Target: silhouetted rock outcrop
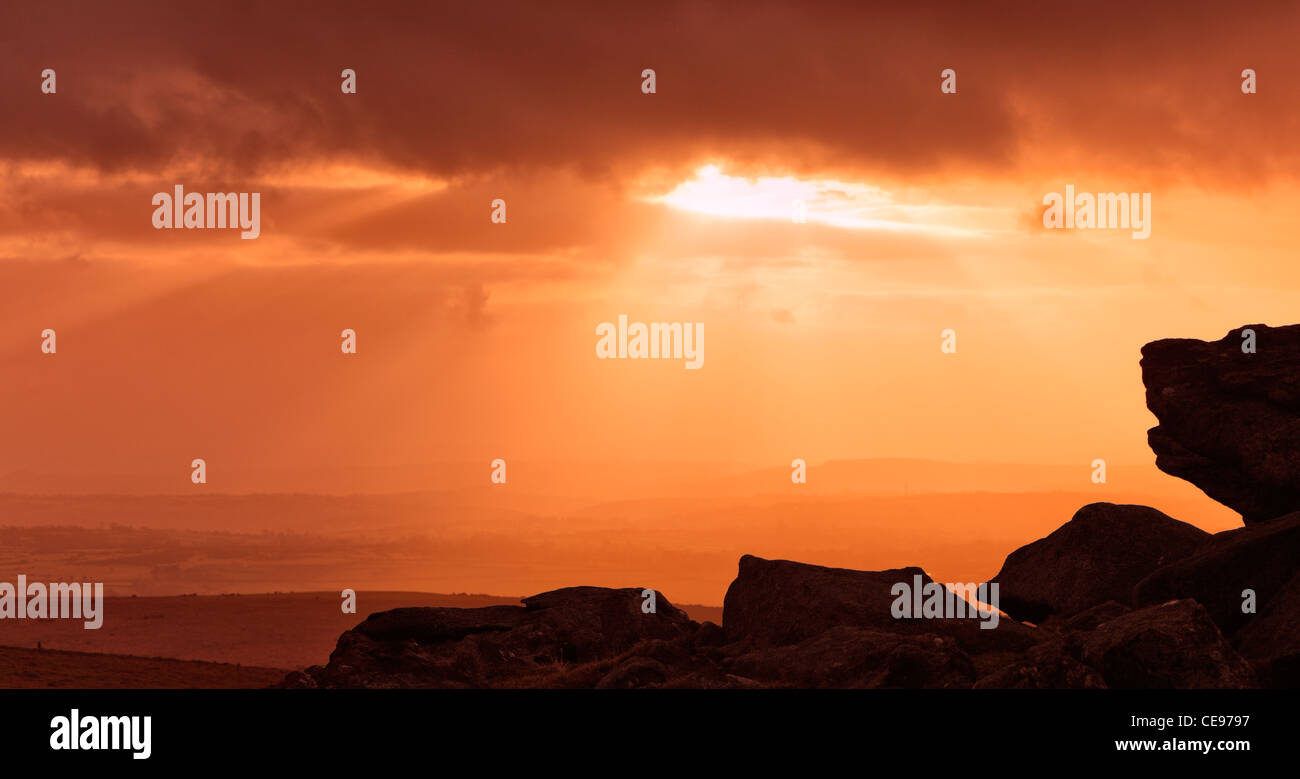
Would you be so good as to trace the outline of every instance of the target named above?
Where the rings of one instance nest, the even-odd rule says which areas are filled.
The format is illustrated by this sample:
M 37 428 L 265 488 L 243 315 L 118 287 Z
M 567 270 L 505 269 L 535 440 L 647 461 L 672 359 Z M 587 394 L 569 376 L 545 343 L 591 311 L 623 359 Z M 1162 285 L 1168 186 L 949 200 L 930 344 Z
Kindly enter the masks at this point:
M 890 589 L 899 582 L 910 583 L 917 574 L 927 583 L 931 581 L 922 569 L 915 567 L 877 571 L 862 571 L 819 566 L 783 560 L 769 560 L 745 554 L 740 560 L 737 578 L 731 583 L 724 598 L 723 629 L 729 643 L 748 639 L 760 645 L 780 646 L 800 642 L 838 626 L 875 628 L 887 626 L 891 622 L 890 607 L 895 598 Z
M 1004 616 L 995 629 L 981 629 L 979 617 L 899 619 L 892 614 L 894 584 L 931 583 L 921 570 L 853 571 L 745 556 L 727 597 L 723 627 L 693 622 L 659 593 L 656 614 L 642 613 L 641 589 L 567 588 L 523 599 L 524 606 L 471 609 L 409 608 L 375 614 L 341 636 L 328 664 L 287 675 L 281 687 L 528 687 L 620 689 L 659 688 L 739 689 L 761 687 L 848 688 L 958 688 L 1253 687 L 1256 673 L 1229 646 L 1203 607 L 1190 599 L 1133 611 L 1111 600 L 1061 623 L 1063 631 L 1033 629 Z M 1290 647 L 1263 642 L 1259 651 L 1269 657 L 1281 679 L 1293 663 Z M 1290 627 L 1289 614 L 1276 617 Z
M 1013 617 L 1037 624 L 1052 615 L 1067 617 L 1107 601 L 1131 604 L 1133 585 L 1159 567 L 1188 556 L 1212 537 L 1207 533 L 1146 506 L 1093 503 L 1078 510 L 1072 519 L 1048 536 L 1011 552 L 993 581 L 999 582 L 1001 608 Z
M 1110 688 L 1246 688 L 1256 686 L 1256 677 L 1250 665 L 1232 649 L 1201 605 L 1192 600 L 1179 600 L 1135 611 L 1105 622 L 1089 633 L 1072 635 L 1083 662 L 1099 671 Z
M 1225 634 L 1231 635 L 1256 616 L 1243 612 L 1243 590 L 1254 590 L 1258 610 L 1262 611 L 1300 569 L 1300 512 L 1267 523 L 1251 525 L 1216 534 L 1192 555 L 1152 572 L 1134 587 L 1138 605 L 1150 605 L 1181 598 L 1193 598 L 1205 607 L 1215 622 Z
M 1300 573 L 1297 573 L 1265 607 L 1244 626 L 1234 638 L 1239 652 L 1256 666 L 1262 687 L 1300 688 Z
M 1241 513 L 1245 523 L 1258 523 L 1300 510 L 1300 324 L 1274 328 L 1261 324 L 1234 329 L 1216 343 L 1190 339 L 1165 339 L 1143 346 L 1141 364 L 1147 405 L 1160 422 L 1147 433 L 1159 469 L 1197 485 L 1209 496 Z M 1255 331 L 1254 353 L 1243 353 L 1243 329 Z
M 526 609 L 514 606 L 491 606 L 479 608 L 442 608 L 422 607 L 400 608 L 373 614 L 355 628 L 355 632 L 378 641 L 390 639 L 404 640 L 409 639 L 423 644 L 456 641 L 473 634 L 509 630 L 519 626 L 526 614 Z
M 658 593 L 655 614 L 642 613 L 641 589 L 566 588 L 523 599 L 523 606 L 499 606 L 475 609 L 405 608 L 375 614 L 341 636 L 328 664 L 287 675 L 282 687 L 539 687 L 621 689 L 654 687 L 729 688 L 772 687 L 971 687 L 978 667 L 1003 663 L 1044 638 L 1035 630 L 1004 617 L 994 629 L 983 629 L 973 608 L 965 618 L 899 619 L 892 615 L 895 584 L 933 583 L 919 567 L 884 571 L 853 571 L 745 556 L 726 599 L 723 626 L 695 623 Z
M 891 591 L 897 583 L 913 587 L 918 576 L 923 587 L 934 582 L 921 568 L 913 567 L 875 571 L 863 571 L 826 567 L 782 560 L 769 560 L 745 554 L 740 560 L 738 575 L 724 597 L 723 629 L 729 642 L 748 641 L 758 646 L 782 646 L 800 642 L 840 626 L 867 628 L 895 634 L 937 634 L 954 638 L 965 651 L 972 653 L 1003 650 L 1021 651 L 1041 640 L 1034 629 L 1003 617 L 993 629 L 981 628 L 979 619 L 968 617 L 928 619 L 896 619 L 890 609 L 897 596 Z
M 587 663 L 612 657 L 647 639 L 676 639 L 693 633 L 699 627 L 661 594 L 656 595 L 656 613 L 642 613 L 642 590 L 574 587 L 544 593 L 523 600 L 523 607 L 501 606 L 471 609 L 439 608 L 406 608 L 375 614 L 341 636 L 327 666 L 308 669 L 306 674 L 317 687 L 493 687 L 518 678 L 552 672 L 563 664 Z M 312 686 L 304 678 L 286 679 L 286 686 Z
M 539 687 L 612 689 L 801 687 L 906 688 L 1234 688 L 1300 685 L 1300 327 L 1256 327 L 1256 354 L 1242 354 L 1240 329 L 1221 341 L 1165 340 L 1144 346 L 1142 363 L 1148 405 L 1161 422 L 1148 433 L 1160 469 L 1198 484 L 1208 495 L 1242 512 L 1247 527 L 1212 535 L 1146 506 L 1091 503 L 1050 535 L 1011 552 L 996 577 L 1003 616 L 991 630 L 974 610 L 964 616 L 895 615 L 896 586 L 931 588 L 935 583 L 920 567 L 859 571 L 744 555 L 724 599 L 723 626 L 695 623 L 658 593 L 655 614 L 642 612 L 642 589 L 565 588 L 522 599 L 523 605 L 472 609 L 406 608 L 375 614 L 341 636 L 327 666 L 290 673 L 281 687 Z M 1255 612 L 1243 608 L 1247 589 L 1254 593 Z

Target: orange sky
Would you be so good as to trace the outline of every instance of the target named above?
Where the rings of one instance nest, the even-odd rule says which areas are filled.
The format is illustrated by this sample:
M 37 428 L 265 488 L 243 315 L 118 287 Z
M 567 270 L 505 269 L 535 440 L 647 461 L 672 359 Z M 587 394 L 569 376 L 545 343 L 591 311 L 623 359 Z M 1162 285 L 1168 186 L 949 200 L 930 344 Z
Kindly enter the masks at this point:
M 1083 466 L 1098 456 L 1116 464 L 1151 463 L 1137 349 L 1169 335 L 1217 339 L 1236 324 L 1293 322 L 1300 279 L 1294 214 L 1299 203 L 1297 9 L 1182 3 L 1172 10 L 1121 3 L 997 13 L 972 3 L 878 12 L 847 4 L 641 5 L 502 3 L 375 10 L 357 5 L 252 5 L 214 15 L 189 6 L 131 3 L 9 8 L 0 16 L 0 473 L 172 472 L 187 482 L 191 457 L 206 457 L 211 469 L 374 466 L 452 461 L 710 461 L 758 467 L 868 456 Z M 625 313 L 633 320 L 705 322 L 705 367 L 687 372 L 678 361 L 597 361 L 595 326 Z M 177 184 L 197 192 L 262 192 L 262 237 L 246 242 L 230 231 L 154 230 L 150 197 Z M 1070 184 L 1080 191 L 1152 192 L 1152 237 L 1133 241 L 1126 231 L 1045 231 L 1041 198 Z M 779 208 L 794 193 L 810 194 L 808 224 L 794 224 Z M 958 95 L 939 93 L 939 70 L 957 69 Z M 341 329 L 357 330 L 359 355 L 340 354 Z M 40 331 L 58 330 L 58 355 L 40 354 Z M 340 94 L 340 69 L 357 70 L 358 94 Z M 1240 93 L 1244 67 L 1259 72 L 1259 94 Z M 490 223 L 490 201 L 507 200 L 508 224 Z M 958 354 L 940 353 L 940 331 L 957 330 Z M 57 94 L 40 93 L 42 69 L 57 69 Z M 655 68 L 658 93 L 642 95 L 640 72 Z

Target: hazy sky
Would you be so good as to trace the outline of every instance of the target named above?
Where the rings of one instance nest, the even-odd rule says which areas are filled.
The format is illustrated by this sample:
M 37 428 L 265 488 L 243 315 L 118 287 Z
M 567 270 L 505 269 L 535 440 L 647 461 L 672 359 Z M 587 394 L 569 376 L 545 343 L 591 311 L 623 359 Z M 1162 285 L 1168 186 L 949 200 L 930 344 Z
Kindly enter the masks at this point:
M 217 14 L 194 6 L 128 3 L 10 7 L 0 12 L 0 441 L 0 471 L 174 469 L 186 479 L 190 457 L 245 467 L 366 465 L 502 458 L 605 461 L 706 460 L 761 465 L 851 457 L 906 457 L 1025 463 L 1151 462 L 1137 351 L 1145 341 L 1172 336 L 1215 338 L 1244 323 L 1286 324 L 1297 317 L 1300 71 L 1293 56 L 1297 9 L 1183 2 L 1174 11 L 1123 3 L 992 11 L 982 4 L 876 11 L 859 4 L 597 4 L 489 3 L 413 9 L 371 4 L 230 4 Z M 597 360 L 595 327 L 622 314 L 634 321 L 705 323 L 705 366 L 692 372 L 675 360 Z M 180 184 L 192 192 L 261 192 L 261 237 L 242 241 L 234 230 L 154 230 L 152 196 Z M 1151 238 L 1135 241 L 1126 230 L 1045 230 L 1043 196 L 1069 185 L 1081 192 L 1152 193 Z M 342 329 L 358 332 L 358 355 L 340 353 Z M 42 355 L 40 332 L 56 329 L 58 354 Z M 357 71 L 357 94 L 341 94 L 341 69 Z M 942 69 L 956 69 L 958 93 L 940 93 Z M 1242 69 L 1258 72 L 1258 94 L 1242 94 Z M 957 354 L 941 354 L 941 330 L 957 331 Z M 490 222 L 494 198 L 508 202 L 507 224 Z M 41 93 L 43 69 L 57 70 L 57 93 Z M 791 200 L 805 200 L 808 223 L 791 222 Z M 642 69 L 655 69 L 657 92 L 642 94 Z

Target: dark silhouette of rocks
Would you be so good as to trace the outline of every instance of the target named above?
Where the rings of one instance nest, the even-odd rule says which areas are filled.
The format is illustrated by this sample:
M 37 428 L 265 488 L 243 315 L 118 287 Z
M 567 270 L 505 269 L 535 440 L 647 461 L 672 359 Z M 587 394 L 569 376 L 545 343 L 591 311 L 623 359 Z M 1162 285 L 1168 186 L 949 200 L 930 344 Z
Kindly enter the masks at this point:
M 694 633 L 699 626 L 657 592 L 655 613 L 642 613 L 642 590 L 574 587 L 544 593 L 525 599 L 523 607 L 499 606 L 471 609 L 439 608 L 406 608 L 375 614 L 341 636 L 327 666 L 308 668 L 304 675 L 285 680 L 293 686 L 358 687 L 494 687 L 510 680 L 546 673 L 563 664 L 586 663 L 614 656 L 647 639 L 671 639 Z
M 1300 512 L 1269 521 L 1219 533 L 1193 555 L 1153 572 L 1135 587 L 1135 601 L 1141 604 L 1154 604 L 1177 598 L 1191 598 L 1203 605 L 1220 630 L 1256 668 L 1262 685 L 1276 687 L 1300 687 L 1300 583 Z M 1253 612 L 1246 609 L 1248 591 L 1253 594 Z
M 932 581 L 919 567 L 886 571 L 853 571 L 745 556 L 724 606 L 724 626 L 693 622 L 659 593 L 654 615 L 642 612 L 641 589 L 568 588 L 525 598 L 521 607 L 502 606 L 474 609 L 408 608 L 374 614 L 341 637 L 327 665 L 289 674 L 282 687 L 533 687 L 617 689 L 651 687 L 734 688 L 771 687 L 971 687 L 982 665 L 1000 664 L 1044 639 L 1034 628 L 1003 618 L 995 629 L 981 629 L 979 618 L 899 619 L 890 616 L 894 584 Z
M 463 609 L 422 607 L 395 609 L 370 615 L 354 632 L 377 641 L 393 638 L 414 640 L 427 645 L 443 641 L 456 641 L 473 634 L 497 631 L 507 631 L 519 626 L 527 610 L 513 605 Z
M 729 642 L 747 641 L 756 646 L 781 646 L 807 640 L 837 626 L 871 628 L 897 634 L 934 634 L 953 637 L 964 650 L 973 654 L 997 651 L 1022 651 L 1042 639 L 1032 627 L 1007 619 L 1001 620 L 995 629 L 983 629 L 974 618 L 895 619 L 890 612 L 896 596 L 891 591 L 895 584 L 906 583 L 910 588 L 918 575 L 923 586 L 934 582 L 922 569 L 915 567 L 877 571 L 861 571 L 825 567 L 784 560 L 769 560 L 746 554 L 739 560 L 738 575 L 724 597 L 723 628 Z
M 673 676 L 669 668 L 659 661 L 644 657 L 631 657 L 602 677 L 596 685 L 596 689 L 637 689 L 663 685 Z
M 1293 688 L 1300 687 L 1300 573 L 1297 573 L 1268 604 L 1237 633 L 1236 640 L 1240 653 L 1252 662 L 1256 669 L 1262 686 Z
M 1064 630 L 1068 632 L 1087 632 L 1095 629 L 1103 623 L 1134 610 L 1129 606 L 1112 600 L 1096 605 L 1063 621 Z
M 1022 659 L 1018 659 L 982 678 L 973 686 L 977 689 L 1104 689 L 1108 686 L 1101 673 L 1071 656 L 1064 641 L 1058 639 L 1032 647 Z
M 1141 366 L 1147 405 L 1160 423 L 1148 431 L 1148 443 L 1157 455 L 1156 464 L 1162 471 L 1194 483 L 1210 497 L 1240 512 L 1246 524 L 1267 521 L 1300 510 L 1300 324 L 1274 328 L 1263 325 L 1250 325 L 1232 330 L 1216 343 L 1190 339 L 1168 339 L 1148 343 L 1142 350 Z M 1243 353 L 1243 329 L 1255 331 L 1255 353 Z
M 723 626 L 692 621 L 660 594 L 655 615 L 641 612 L 641 589 L 568 588 L 526 598 L 522 607 L 399 609 L 374 615 L 341 636 L 328 664 L 288 675 L 281 687 L 524 687 L 622 689 L 657 688 L 739 689 L 750 688 L 998 688 L 1253 687 L 1257 673 L 1230 645 L 1202 605 L 1189 599 L 1134 610 L 1113 600 L 1100 604 L 1049 627 L 1035 628 L 1003 616 L 995 629 L 982 629 L 978 618 L 895 619 L 890 615 L 892 584 L 927 576 L 918 569 L 851 571 L 746 556 L 728 594 Z M 1295 653 L 1265 641 L 1259 651 L 1272 661 L 1266 680 L 1287 679 Z M 772 622 L 788 618 L 804 596 L 807 605 L 788 628 L 775 631 L 758 616 L 768 598 Z M 1276 616 L 1294 630 L 1290 614 Z
M 723 627 L 728 641 L 733 642 L 749 639 L 758 645 L 780 646 L 799 642 L 837 626 L 868 627 L 885 627 L 891 622 L 890 607 L 894 599 L 890 589 L 898 582 L 911 583 L 918 574 L 926 584 L 931 581 L 922 569 L 915 567 L 877 571 L 862 571 L 826 567 L 782 560 L 769 560 L 745 554 L 739 561 L 737 578 L 731 583 L 724 598 Z
M 1300 568 L 1300 512 L 1264 524 L 1252 525 L 1215 534 L 1207 544 L 1190 556 L 1154 571 L 1136 585 L 1135 600 L 1140 605 L 1150 605 L 1181 598 L 1193 598 L 1203 605 L 1223 632 L 1230 636 L 1253 618 L 1242 611 L 1243 591 L 1249 588 L 1255 592 L 1257 607 L 1265 607 Z
M 1202 606 L 1193 600 L 1185 599 L 1131 612 L 1102 624 L 1087 634 L 1074 634 L 1080 646 L 1080 659 L 1089 666 L 1098 670 L 1111 687 L 1136 688 L 1247 688 L 1256 686 L 1255 673 L 1249 664 L 1229 645 Z
M 920 567 L 863 572 L 743 555 L 724 600 L 723 624 L 696 623 L 657 592 L 655 614 L 642 611 L 642 589 L 567 588 L 524 598 L 521 605 L 471 609 L 405 608 L 374 614 L 340 637 L 327 665 L 289 674 L 281 687 L 526 687 L 622 689 L 659 688 L 743 689 L 752 688 L 1231 688 L 1300 687 L 1300 327 L 1255 326 L 1257 353 L 1242 354 L 1240 328 L 1218 343 L 1169 339 L 1144 346 L 1142 364 L 1148 404 L 1161 423 L 1148 434 L 1161 469 L 1192 482 L 1244 515 L 1245 527 L 1211 535 L 1149 507 L 1100 503 L 1085 506 L 1051 535 L 1012 551 L 995 577 L 1004 614 L 994 629 L 983 629 L 981 615 L 901 618 L 893 613 L 896 586 L 934 583 Z
M 1053 615 L 1072 615 L 1110 600 L 1131 604 L 1133 586 L 1159 566 L 1184 558 L 1210 539 L 1210 534 L 1146 506 L 1094 503 L 1079 509 L 1071 520 L 1046 537 L 1013 551 L 993 580 L 1000 584 L 1000 607 L 1017 619 L 1038 623 Z
M 768 685 L 801 688 L 969 688 L 975 680 L 975 667 L 969 656 L 959 648 L 954 639 L 933 634 L 901 635 L 877 630 L 838 626 L 796 644 L 757 650 L 736 657 L 727 666 L 732 672 L 744 677 L 764 680 Z

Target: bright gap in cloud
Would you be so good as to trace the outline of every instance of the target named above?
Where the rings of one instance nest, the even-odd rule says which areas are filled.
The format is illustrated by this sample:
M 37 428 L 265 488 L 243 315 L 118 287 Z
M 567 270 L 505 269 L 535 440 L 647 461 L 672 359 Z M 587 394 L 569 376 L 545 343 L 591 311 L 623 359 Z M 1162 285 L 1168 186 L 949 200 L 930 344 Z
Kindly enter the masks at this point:
M 981 208 L 951 205 L 897 203 L 890 193 L 878 187 L 835 180 L 801 180 L 791 176 L 747 178 L 728 175 L 717 165 L 711 164 L 698 168 L 693 179 L 680 183 L 669 193 L 644 197 L 647 202 L 661 203 L 675 209 L 728 218 L 796 221 L 800 215 L 806 223 L 817 223 L 845 229 L 907 231 L 966 236 L 983 234 L 988 231 L 979 226 Z

